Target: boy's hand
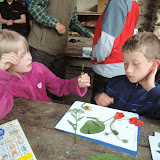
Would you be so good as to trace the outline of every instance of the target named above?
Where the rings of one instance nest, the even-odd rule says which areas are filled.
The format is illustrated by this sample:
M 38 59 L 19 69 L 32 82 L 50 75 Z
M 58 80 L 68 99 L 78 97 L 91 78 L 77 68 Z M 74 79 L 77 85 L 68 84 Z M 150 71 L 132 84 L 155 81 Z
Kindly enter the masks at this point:
M 106 93 L 103 92 L 98 94 L 94 97 L 94 99 L 97 105 L 104 106 L 104 107 L 108 107 L 110 105 L 114 103 L 114 98 L 108 96 Z
M 155 87 L 155 75 L 156 75 L 159 64 L 155 63 L 153 63 L 153 65 L 149 74 L 142 80 L 138 82 L 141 86 L 142 84 L 142 86 L 147 92 L 151 90 L 151 89 Z
M 0 59 L 0 68 L 1 70 L 5 70 L 6 72 L 7 68 L 8 70 L 10 66 L 13 65 L 18 65 L 19 63 L 20 62 L 18 57 L 16 53 L 12 52 L 8 53 L 3 53 Z
M 90 78 L 88 74 L 86 73 L 83 75 L 78 76 L 78 84 L 79 88 L 89 87 L 90 85 Z

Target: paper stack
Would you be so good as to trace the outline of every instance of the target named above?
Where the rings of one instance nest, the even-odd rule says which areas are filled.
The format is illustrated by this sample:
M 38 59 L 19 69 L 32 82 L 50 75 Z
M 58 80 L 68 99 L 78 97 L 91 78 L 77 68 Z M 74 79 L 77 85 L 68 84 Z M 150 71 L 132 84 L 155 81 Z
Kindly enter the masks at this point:
M 82 57 L 89 58 L 90 58 L 91 53 L 92 51 L 92 47 L 83 47 L 82 50 Z
M 156 132 L 155 131 L 154 136 L 149 136 L 149 141 L 152 155 L 152 159 L 155 160 L 160 160 L 160 133 Z

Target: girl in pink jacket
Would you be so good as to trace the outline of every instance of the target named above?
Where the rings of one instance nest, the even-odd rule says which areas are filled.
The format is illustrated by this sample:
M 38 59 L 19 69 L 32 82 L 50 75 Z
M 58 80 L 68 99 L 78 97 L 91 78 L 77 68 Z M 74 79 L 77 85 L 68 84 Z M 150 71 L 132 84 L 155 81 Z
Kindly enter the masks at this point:
M 60 79 L 55 75 L 46 67 L 42 64 L 37 62 L 32 62 L 32 58 L 29 51 L 29 47 L 27 42 L 25 38 L 16 32 L 3 29 L 4 30 L 0 30 L 0 119 L 4 118 L 11 110 L 13 105 L 13 97 L 21 97 L 29 99 L 51 102 L 53 101 L 47 96 L 46 89 L 53 94 L 61 97 L 62 95 L 76 94 L 80 96 L 84 96 L 87 91 L 87 87 L 90 86 L 90 78 L 87 73 L 76 78 L 69 80 Z

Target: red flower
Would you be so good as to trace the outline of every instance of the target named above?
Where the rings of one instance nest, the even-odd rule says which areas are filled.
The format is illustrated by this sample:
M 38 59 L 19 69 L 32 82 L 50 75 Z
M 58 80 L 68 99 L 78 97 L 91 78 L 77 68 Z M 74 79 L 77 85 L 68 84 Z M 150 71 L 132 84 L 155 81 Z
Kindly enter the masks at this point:
M 139 126 L 144 125 L 144 123 L 136 117 L 134 117 L 130 119 L 130 124 L 134 124 L 135 126 Z
M 120 119 L 124 117 L 124 114 L 119 112 L 117 112 L 114 117 L 114 119 Z

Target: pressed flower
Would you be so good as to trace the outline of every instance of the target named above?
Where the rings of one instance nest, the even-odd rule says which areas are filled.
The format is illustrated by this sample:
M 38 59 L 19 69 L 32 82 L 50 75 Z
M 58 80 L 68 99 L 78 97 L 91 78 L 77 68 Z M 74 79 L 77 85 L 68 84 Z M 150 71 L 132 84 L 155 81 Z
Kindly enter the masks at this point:
M 126 139 L 122 139 L 123 144 L 124 143 L 128 143 L 128 140 Z
M 83 106 L 85 107 L 81 107 L 86 110 L 91 110 L 93 108 L 89 106 Z
M 130 124 L 134 124 L 135 126 L 139 126 L 144 125 L 144 123 L 136 117 L 134 117 L 130 119 Z
M 124 114 L 120 112 L 117 112 L 114 117 L 114 119 L 120 119 L 124 117 Z
M 111 133 L 107 133 L 106 131 L 105 135 L 107 136 Z

